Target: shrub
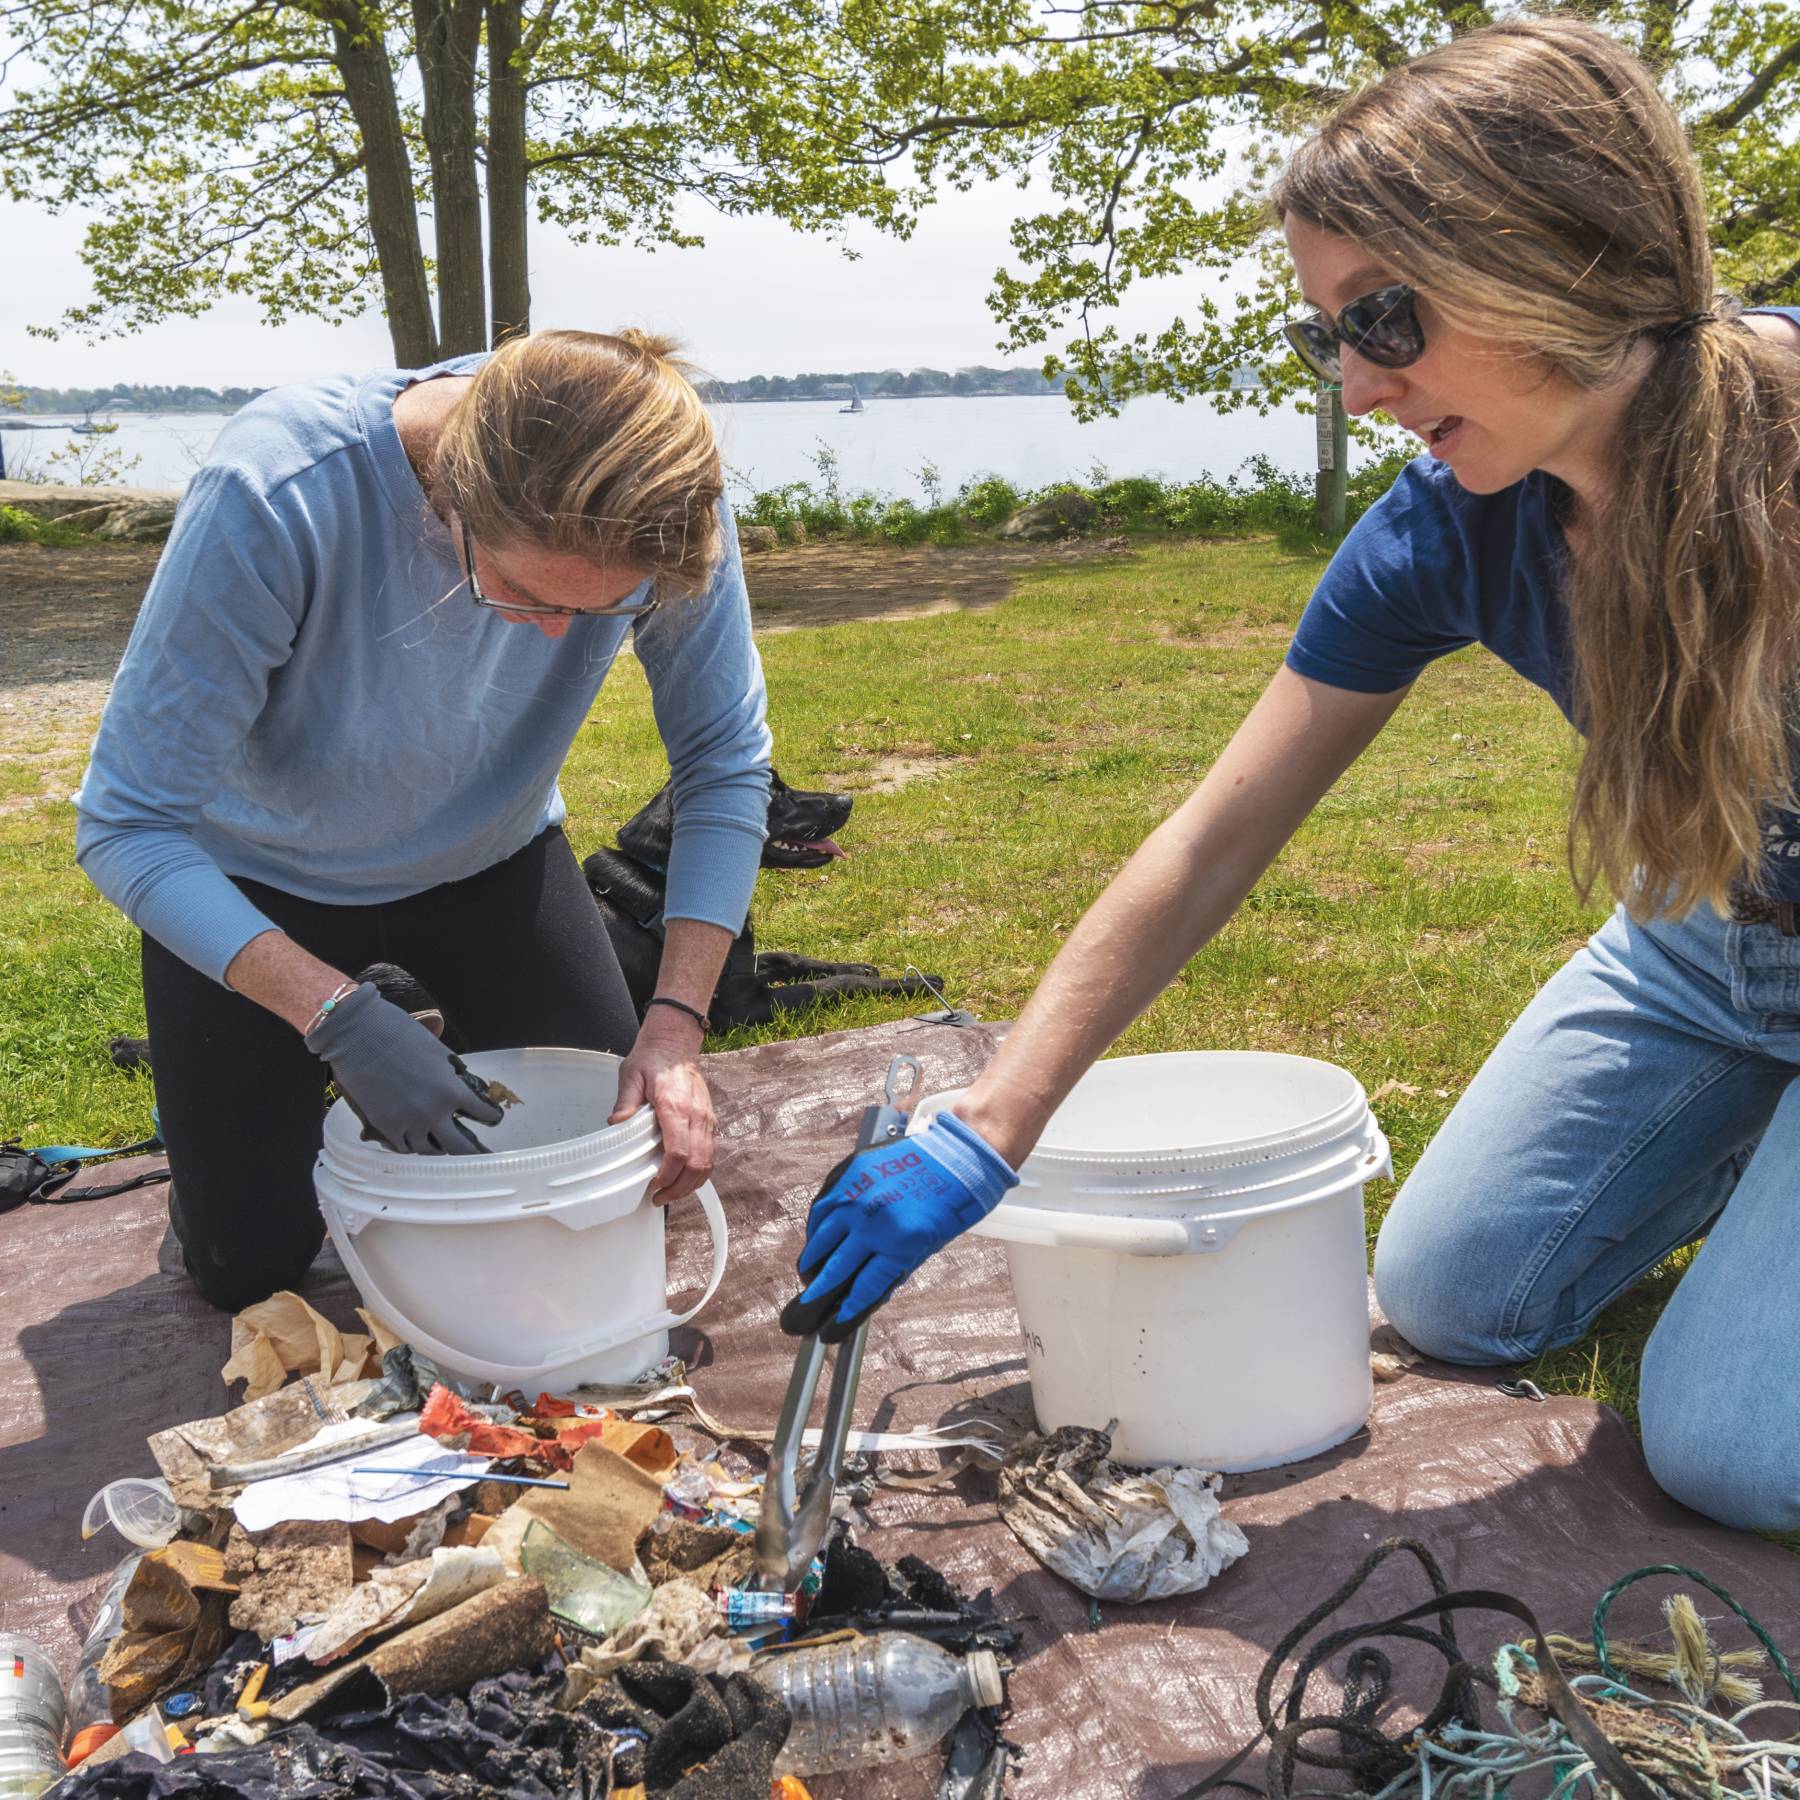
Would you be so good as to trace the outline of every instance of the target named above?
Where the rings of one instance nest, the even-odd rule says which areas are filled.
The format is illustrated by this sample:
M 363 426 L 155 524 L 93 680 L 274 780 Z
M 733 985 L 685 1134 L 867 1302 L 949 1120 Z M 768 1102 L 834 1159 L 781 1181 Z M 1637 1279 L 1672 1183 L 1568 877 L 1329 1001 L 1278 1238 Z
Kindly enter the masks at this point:
M 865 492 L 847 496 L 839 492 L 835 462 L 819 458 L 823 488 L 802 481 L 752 494 L 739 511 L 745 523 L 772 525 L 786 538 L 798 524 L 807 537 L 848 537 L 870 542 L 950 544 L 999 527 L 1022 507 L 1057 495 L 1080 494 L 1097 508 L 1093 529 L 1159 532 L 1212 537 L 1272 536 L 1288 551 L 1320 552 L 1332 547 L 1315 528 L 1313 477 L 1290 473 L 1259 454 L 1223 482 L 1210 476 L 1179 484 L 1151 476 L 1113 478 L 1102 467 L 1091 470 L 1086 484 L 1064 480 L 1027 492 L 996 475 L 966 482 L 952 499 L 939 502 L 935 482 L 928 487 L 928 503 Z M 1353 473 L 1348 482 L 1347 517 L 1351 524 L 1390 487 L 1412 453 L 1400 449 Z
M 999 526 L 1024 504 L 1024 497 L 1008 482 L 999 476 L 990 476 L 964 485 L 952 504 L 969 523 L 978 527 Z
M 43 519 L 25 508 L 13 505 L 0 504 L 0 543 L 34 543 L 52 546 L 75 546 L 89 541 L 87 535 L 76 527 L 55 519 Z

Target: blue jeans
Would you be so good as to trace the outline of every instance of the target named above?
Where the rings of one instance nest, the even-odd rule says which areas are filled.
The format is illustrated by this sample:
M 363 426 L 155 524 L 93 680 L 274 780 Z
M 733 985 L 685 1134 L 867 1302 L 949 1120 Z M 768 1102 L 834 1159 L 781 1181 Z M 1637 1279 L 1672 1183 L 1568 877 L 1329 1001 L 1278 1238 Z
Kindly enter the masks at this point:
M 1772 925 L 1737 925 L 1704 908 L 1682 923 L 1635 924 L 1620 910 L 1543 988 L 1495 1049 L 1413 1170 L 1381 1228 L 1375 1261 L 1376 1294 L 1392 1323 L 1425 1353 L 1459 1364 L 1517 1363 L 1580 1338 L 1597 1314 L 1674 1248 L 1707 1239 L 1657 1323 L 1643 1357 L 1639 1406 L 1646 1457 L 1658 1483 L 1683 1503 L 1735 1527 L 1800 1529 L 1800 994 L 1800 939 L 1783 938 Z

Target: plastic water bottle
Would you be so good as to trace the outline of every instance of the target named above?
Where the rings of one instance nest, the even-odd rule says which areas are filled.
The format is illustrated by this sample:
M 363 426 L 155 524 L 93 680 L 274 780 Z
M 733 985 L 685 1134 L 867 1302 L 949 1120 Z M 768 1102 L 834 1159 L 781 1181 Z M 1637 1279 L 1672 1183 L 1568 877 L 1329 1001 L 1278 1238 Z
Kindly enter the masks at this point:
M 143 1557 L 142 1551 L 127 1555 L 116 1567 L 84 1644 L 68 1692 L 68 1729 L 72 1737 L 91 1727 L 111 1723 L 110 1693 L 97 1672 L 112 1642 L 123 1630 L 122 1599 Z
M 993 1651 L 977 1650 L 962 1657 L 909 1633 L 890 1632 L 775 1655 L 757 1664 L 753 1674 L 780 1697 L 793 1717 L 790 1735 L 774 1766 L 776 1774 L 820 1774 L 909 1760 L 927 1754 L 950 1731 L 968 1708 L 1000 1705 L 1005 1695 L 999 1662 Z
M 0 1795 L 9 1800 L 31 1800 L 66 1772 L 60 1753 L 65 1719 L 65 1702 L 62 1687 L 48 1655 L 29 1638 L 15 1634 L 0 1634 Z

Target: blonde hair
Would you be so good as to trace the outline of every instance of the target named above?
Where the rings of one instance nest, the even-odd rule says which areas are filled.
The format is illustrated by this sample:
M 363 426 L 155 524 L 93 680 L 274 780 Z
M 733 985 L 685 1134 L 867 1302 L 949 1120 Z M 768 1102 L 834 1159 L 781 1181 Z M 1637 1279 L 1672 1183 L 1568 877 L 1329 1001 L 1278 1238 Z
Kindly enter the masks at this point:
M 704 588 L 723 550 L 718 504 L 725 484 L 715 436 L 689 368 L 675 358 L 673 341 L 633 329 L 611 334 L 552 329 L 509 338 L 481 366 L 433 446 L 427 485 L 437 510 L 458 515 L 479 543 L 526 545 L 580 555 L 598 564 L 642 568 L 665 594 L 693 594 Z
M 1566 581 L 1575 663 L 1574 721 L 1586 736 L 1568 835 L 1570 866 L 1583 899 L 1603 879 L 1640 919 L 1663 910 L 1680 917 L 1705 900 L 1724 909 L 1733 880 L 1755 879 L 1768 809 L 1793 803 L 1788 725 L 1797 672 L 1796 614 L 1800 607 L 1800 357 L 1737 326 L 1737 307 L 1718 299 L 1699 172 L 1679 121 L 1644 65 L 1598 28 L 1561 18 L 1505 21 L 1434 49 L 1350 98 L 1292 158 L 1271 195 L 1275 210 L 1358 242 L 1458 328 L 1516 346 L 1580 388 L 1598 390 L 1623 378 L 1642 344 L 1653 349 L 1624 419 L 1614 491 L 1581 520 L 1583 539 Z

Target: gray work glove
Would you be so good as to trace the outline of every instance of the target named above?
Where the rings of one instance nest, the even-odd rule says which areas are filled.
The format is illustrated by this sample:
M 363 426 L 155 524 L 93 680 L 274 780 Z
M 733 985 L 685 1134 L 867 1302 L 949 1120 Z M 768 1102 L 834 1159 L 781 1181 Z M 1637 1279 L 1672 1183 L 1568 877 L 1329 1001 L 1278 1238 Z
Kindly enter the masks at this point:
M 460 1112 L 487 1126 L 499 1124 L 504 1110 L 487 1096 L 485 1084 L 429 1031 L 366 982 L 340 1002 L 304 1040 L 308 1049 L 327 1062 L 341 1094 L 364 1125 L 363 1135 L 392 1149 L 423 1155 L 485 1153 L 485 1147 L 456 1117 Z

